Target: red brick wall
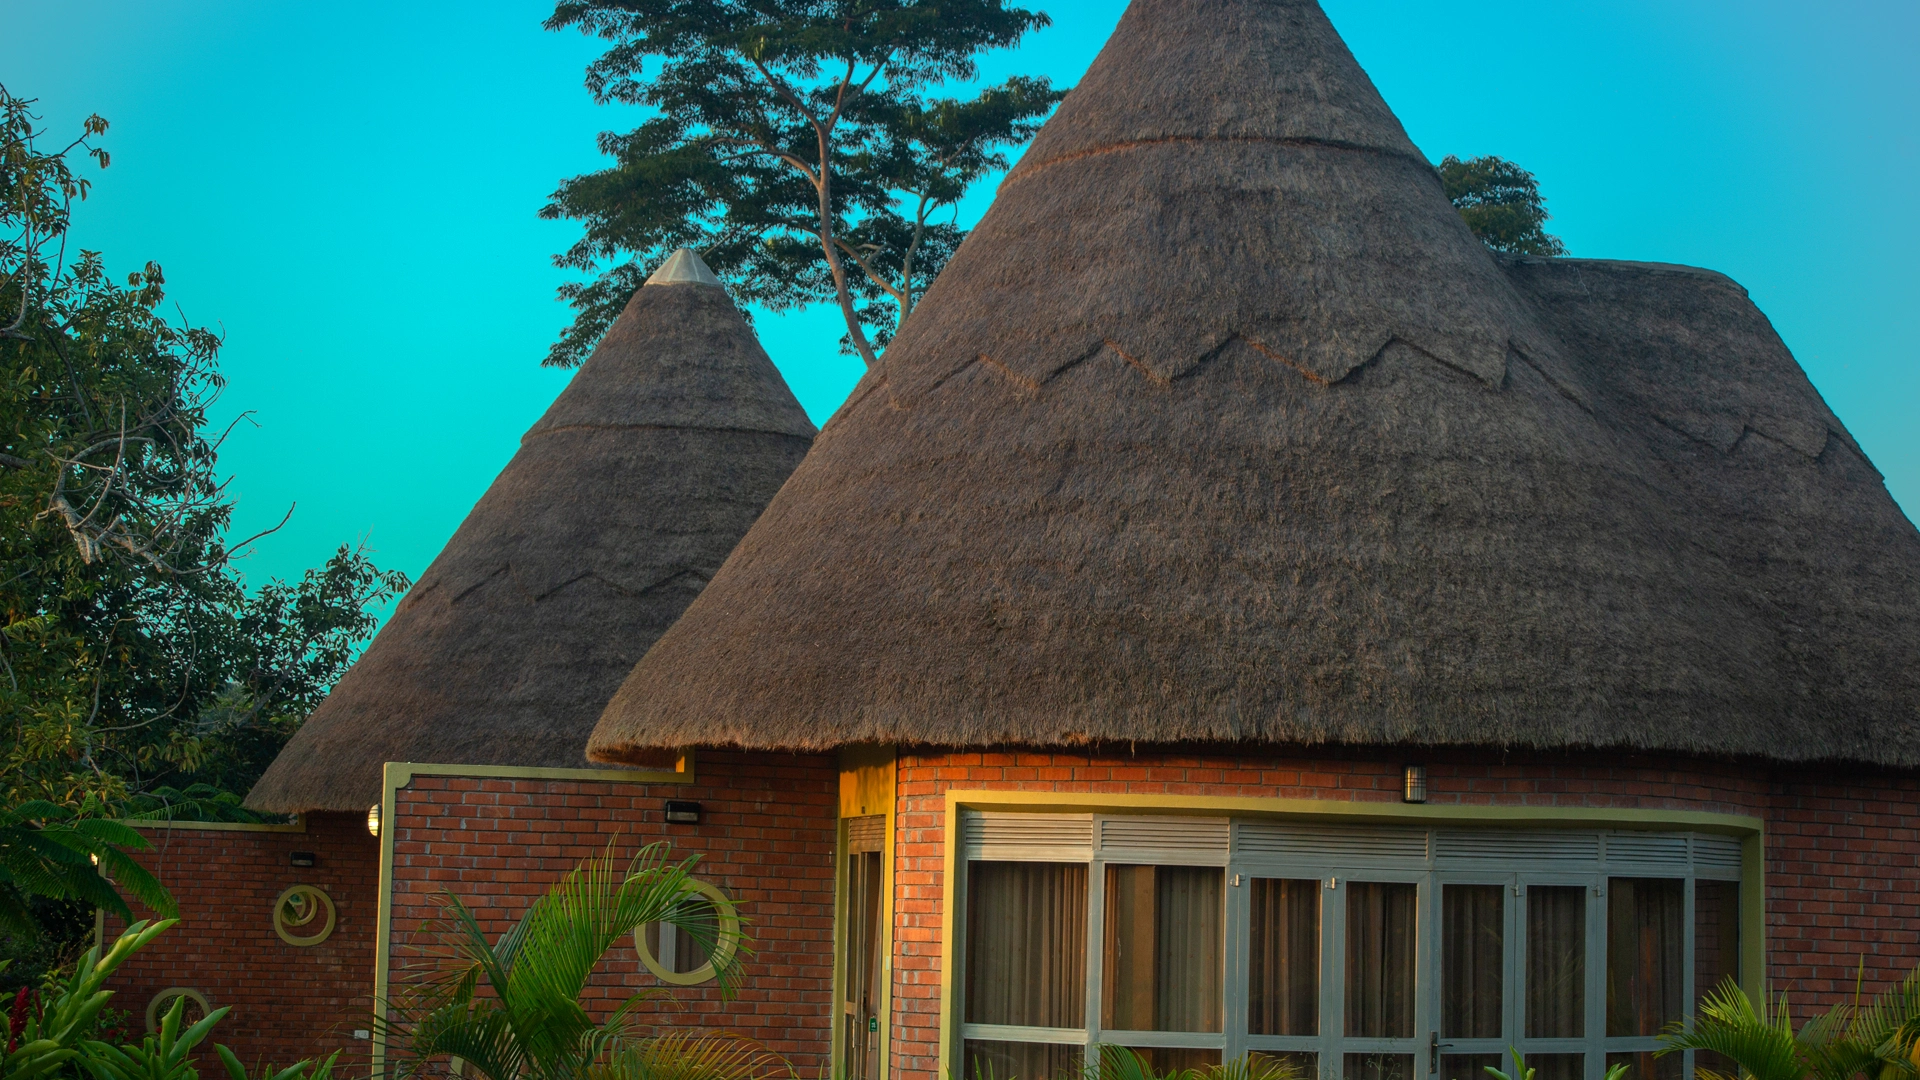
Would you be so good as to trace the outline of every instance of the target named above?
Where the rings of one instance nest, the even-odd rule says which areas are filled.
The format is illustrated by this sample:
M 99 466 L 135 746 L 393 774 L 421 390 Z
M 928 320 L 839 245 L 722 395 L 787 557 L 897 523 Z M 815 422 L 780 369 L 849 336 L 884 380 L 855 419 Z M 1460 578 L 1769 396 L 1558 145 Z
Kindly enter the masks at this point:
M 1767 820 L 1769 977 L 1776 988 L 1790 989 L 1801 1016 L 1851 995 L 1863 955 L 1869 993 L 1901 977 L 1920 960 L 1920 779 L 1852 772 L 1845 777 L 1817 770 L 1768 770 L 1747 765 L 1646 757 L 1538 756 L 1425 753 L 1430 803 L 1700 810 L 1756 816 Z M 892 1029 L 894 1061 L 900 1077 L 937 1080 L 945 791 L 953 787 L 1032 791 L 1396 801 L 1401 797 L 1403 757 L 1265 757 L 1153 752 L 1102 755 L 1014 752 L 903 752 L 898 756 Z
M 166 987 L 187 986 L 201 991 L 213 1007 L 232 1006 L 234 1010 L 215 1029 L 210 1041 L 228 1044 L 245 1063 L 283 1065 L 341 1050 L 340 1075 L 365 1074 L 370 1043 L 353 1039 L 352 1030 L 369 1028 L 378 888 L 378 846 L 365 829 L 364 815 L 314 814 L 303 833 L 170 828 L 145 830 L 154 849 L 136 856 L 171 891 L 179 905 L 182 920 L 121 968 L 109 986 L 117 993 L 111 1006 L 131 1012 L 136 1036 L 152 995 Z M 338 916 L 334 933 L 320 945 L 298 948 L 280 940 L 272 924 L 273 901 L 295 883 L 319 886 L 332 899 Z M 293 851 L 314 852 L 318 864 L 308 869 L 289 865 Z M 124 928 L 118 919 L 108 918 L 105 937 L 110 944 Z M 200 1064 L 224 1076 L 210 1053 Z
M 624 859 L 645 842 L 668 840 L 676 856 L 701 855 L 697 876 L 713 882 L 739 903 L 755 947 L 739 997 L 723 1003 L 712 986 L 674 989 L 676 1004 L 644 1006 L 642 1014 L 667 1026 L 694 1026 L 736 1032 L 762 1041 L 809 1075 L 825 1068 L 829 1047 L 838 770 L 834 758 L 699 752 L 694 785 L 417 776 L 399 795 L 394 815 L 393 969 L 420 962 L 423 924 L 436 917 L 435 897 L 450 889 L 474 910 L 491 936 L 502 932 L 554 881 L 583 860 L 603 853 L 611 839 Z M 641 966 L 630 939 L 610 952 L 589 994 L 609 1007 L 642 988 L 663 986 Z M 697 826 L 664 824 L 662 803 L 669 798 L 700 801 L 704 820 Z

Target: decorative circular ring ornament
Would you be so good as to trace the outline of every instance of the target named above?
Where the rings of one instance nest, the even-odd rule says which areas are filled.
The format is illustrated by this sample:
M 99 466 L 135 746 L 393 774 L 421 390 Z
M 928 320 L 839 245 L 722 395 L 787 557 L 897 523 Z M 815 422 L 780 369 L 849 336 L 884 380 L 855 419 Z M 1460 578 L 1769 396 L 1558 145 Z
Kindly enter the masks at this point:
M 689 879 L 692 891 L 710 900 L 717 911 L 719 924 L 714 953 L 704 965 L 686 972 L 675 972 L 668 969 L 647 948 L 645 926 L 637 928 L 634 935 L 635 948 L 643 964 L 651 974 L 665 982 L 675 985 L 689 986 L 710 981 L 716 977 L 716 963 L 724 963 L 733 957 L 740 935 L 740 921 L 735 906 L 718 887 L 708 882 Z
M 162 1018 L 172 1008 L 174 999 L 184 997 L 193 1005 L 197 1005 L 202 1018 L 213 1011 L 206 997 L 198 990 L 187 987 L 169 987 L 159 991 L 150 999 L 145 1012 L 146 1030 L 150 1033 L 158 1032 Z M 195 1021 L 183 1009 L 183 1029 Z
M 335 929 L 337 918 L 335 906 L 326 893 L 317 887 L 308 885 L 295 885 L 285 891 L 275 900 L 272 911 L 274 929 L 282 940 L 296 947 L 315 946 L 327 940 Z

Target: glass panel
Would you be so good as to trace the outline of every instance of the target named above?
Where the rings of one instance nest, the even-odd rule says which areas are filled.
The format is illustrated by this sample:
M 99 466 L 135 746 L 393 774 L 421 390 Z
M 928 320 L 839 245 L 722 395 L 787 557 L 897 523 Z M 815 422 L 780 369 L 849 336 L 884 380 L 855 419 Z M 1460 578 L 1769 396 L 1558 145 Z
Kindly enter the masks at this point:
M 1387 882 L 1348 882 L 1347 891 L 1345 1034 L 1351 1037 L 1413 1037 L 1417 889 L 1413 883 Z M 1352 1062 L 1380 1055 L 1347 1055 L 1346 1077 L 1353 1079 Z M 1395 1065 L 1374 1063 L 1367 1068 L 1399 1068 Z M 1385 1055 L 1382 1063 L 1399 1055 Z
M 1251 879 L 1249 954 L 1249 1033 L 1259 1035 L 1309 1036 L 1318 1034 L 1320 902 L 1321 882 L 1317 880 Z
M 1530 1038 L 1578 1038 L 1584 1036 L 1584 982 L 1586 891 L 1584 886 L 1535 886 L 1528 887 L 1526 982 L 1526 1035 Z
M 1450 884 L 1443 886 L 1442 938 L 1442 1036 L 1448 1038 L 1499 1038 L 1502 1033 L 1504 885 L 1470 885 Z
M 1129 1047 L 1133 1052 L 1146 1060 L 1154 1073 L 1164 1076 L 1169 1073 L 1192 1069 L 1203 1069 L 1221 1065 L 1222 1053 L 1216 1049 L 1153 1047 Z
M 1318 1080 L 1318 1054 L 1311 1052 L 1289 1051 L 1270 1051 L 1249 1051 L 1248 1057 L 1259 1063 L 1272 1063 L 1293 1069 L 1293 1080 Z
M 1085 1060 L 1083 1047 L 1074 1045 L 1040 1044 L 966 1040 L 964 1048 L 966 1080 L 1056 1080 L 1081 1077 Z
M 1504 1062 L 1503 1055 L 1496 1053 L 1484 1054 L 1442 1054 L 1440 1074 L 1440 1080 L 1493 1080 L 1484 1070 L 1488 1067 L 1502 1070 Z
M 654 922 L 646 925 L 644 938 L 648 952 L 663 968 L 676 974 L 696 971 L 708 962 L 708 953 L 695 936 L 686 929 L 667 923 Z M 717 938 L 719 922 L 718 911 L 710 900 L 704 897 L 694 896 L 681 901 L 681 907 L 687 919 L 698 924 L 707 935 Z
M 1584 1054 L 1531 1054 L 1525 1056 L 1527 1067 L 1536 1070 L 1535 1080 L 1584 1080 Z
M 969 868 L 967 911 L 966 1021 L 976 1023 L 1079 1028 L 1085 1025 L 1085 951 L 1087 907 L 1087 866 L 1080 864 L 1009 862 L 971 862 Z
M 1682 1080 L 1684 1069 L 1684 1055 L 1678 1052 L 1655 1058 L 1653 1051 L 1633 1053 L 1608 1053 L 1605 1058 L 1606 1067 L 1610 1068 L 1617 1064 L 1627 1064 L 1631 1069 L 1623 1080 Z
M 1134 866 L 1108 866 L 1106 889 L 1103 1024 L 1108 1030 L 1220 1032 L 1223 1024 L 1223 973 L 1224 871 L 1218 868 Z
M 880 968 L 881 854 L 877 851 L 851 853 L 847 858 L 847 886 L 848 906 L 842 984 L 846 996 L 843 1002 L 845 1080 L 871 1080 L 878 1076 L 878 1031 L 877 998 Z
M 1345 1054 L 1343 1058 L 1343 1080 L 1413 1080 L 1414 1059 L 1412 1055 L 1369 1053 L 1365 1054 Z
M 1695 884 L 1695 985 L 1697 997 L 1702 998 L 1721 989 L 1726 980 L 1739 978 L 1739 885 L 1735 882 L 1701 880 Z
M 1608 888 L 1607 1037 L 1658 1035 L 1666 1024 L 1682 1019 L 1684 881 L 1677 879 L 1610 878 Z M 1649 1080 L 1648 1075 L 1636 1065 L 1636 1080 Z

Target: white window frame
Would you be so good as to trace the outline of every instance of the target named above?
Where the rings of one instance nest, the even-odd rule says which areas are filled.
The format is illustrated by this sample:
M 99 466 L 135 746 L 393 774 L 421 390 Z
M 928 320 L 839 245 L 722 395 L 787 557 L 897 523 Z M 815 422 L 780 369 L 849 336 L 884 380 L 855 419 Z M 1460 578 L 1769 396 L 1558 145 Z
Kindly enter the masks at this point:
M 1435 1080 L 1439 1054 L 1574 1053 L 1585 1055 L 1585 1080 L 1603 1080 L 1606 1055 L 1660 1049 L 1658 1037 L 1606 1037 L 1607 881 L 1611 878 L 1662 878 L 1683 880 L 1682 997 L 1689 1020 L 1695 999 L 1695 883 L 1704 879 L 1742 883 L 1741 866 L 1720 852 L 1709 862 L 1700 857 L 1702 838 L 1723 848 L 1730 841 L 1681 828 L 1556 830 L 1555 840 L 1593 839 L 1595 852 L 1608 852 L 1608 836 L 1622 836 L 1627 858 L 1564 858 L 1546 863 L 1518 849 L 1509 857 L 1435 855 L 1440 833 L 1523 845 L 1529 832 L 1496 826 L 1466 828 L 1399 822 L 1374 826 L 1300 824 L 1293 828 L 1332 837 L 1331 850 L 1358 828 L 1377 836 L 1424 833 L 1423 854 L 1355 857 L 1335 851 L 1282 853 L 1254 851 L 1241 842 L 1243 827 L 1265 825 L 1264 819 L 1232 817 L 1004 813 L 964 810 L 956 838 L 951 1003 L 956 1069 L 968 1039 L 1083 1046 L 1090 1064 L 1097 1044 L 1212 1049 L 1231 1061 L 1250 1050 L 1316 1053 L 1323 1080 L 1341 1080 L 1345 1054 L 1395 1053 L 1414 1057 L 1414 1080 Z M 1218 866 L 1224 875 L 1224 1030 L 1219 1033 L 1108 1031 L 1102 1027 L 1105 891 L 1107 865 Z M 967 864 L 976 861 L 1028 861 L 1087 865 L 1086 1028 L 1047 1028 L 966 1023 L 963 1013 Z M 1249 878 L 1320 881 L 1320 1031 L 1313 1036 L 1256 1036 L 1247 1034 Z M 1412 882 L 1418 890 L 1414 1036 L 1406 1039 L 1363 1039 L 1344 1036 L 1346 884 L 1354 880 Z M 1439 1035 L 1440 890 L 1447 884 L 1503 885 L 1503 1024 L 1506 1034 L 1499 1039 L 1451 1040 Z M 1524 1038 L 1525 890 L 1532 885 L 1581 886 L 1586 891 L 1585 1036 L 1576 1040 Z M 1133 832 L 1161 825 L 1170 835 L 1184 829 L 1205 832 L 1204 843 L 1119 847 L 1104 841 L 1107 821 L 1124 821 Z M 1660 844 L 1686 853 L 1681 861 L 1648 859 L 1644 852 Z M 966 824 L 970 818 L 1005 824 L 996 831 Z M 1682 1060 L 1682 1076 L 1693 1075 L 1693 1053 Z M 1742 923 L 1742 938 L 1765 931 Z M 1220 834 L 1232 840 L 1212 847 Z

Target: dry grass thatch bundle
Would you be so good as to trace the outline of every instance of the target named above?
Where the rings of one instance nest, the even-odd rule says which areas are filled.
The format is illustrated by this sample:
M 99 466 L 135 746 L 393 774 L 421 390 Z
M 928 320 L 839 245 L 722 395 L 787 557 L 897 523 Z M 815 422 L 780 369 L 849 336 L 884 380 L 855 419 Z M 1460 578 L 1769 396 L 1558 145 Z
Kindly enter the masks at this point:
M 724 291 L 670 262 L 664 281 L 639 290 L 598 348 L 559 396 L 363 656 L 310 718 L 249 795 L 248 806 L 275 811 L 364 809 L 379 798 L 381 766 L 386 760 L 585 767 L 584 742 L 604 703 L 641 655 L 695 597 L 806 452 L 815 430 Z
M 1312 0 L 1136 0 L 1085 79 L 1049 123 L 918 310 L 716 578 L 614 696 L 589 746 L 599 761 L 671 744 L 811 748 L 866 741 L 944 745 L 1217 742 L 1647 748 L 1699 753 L 1920 765 L 1920 537 L 1744 291 L 1721 275 L 1681 268 L 1571 260 L 1496 260 L 1466 231 L 1429 168 Z

